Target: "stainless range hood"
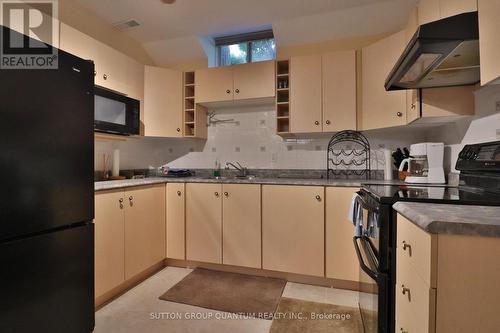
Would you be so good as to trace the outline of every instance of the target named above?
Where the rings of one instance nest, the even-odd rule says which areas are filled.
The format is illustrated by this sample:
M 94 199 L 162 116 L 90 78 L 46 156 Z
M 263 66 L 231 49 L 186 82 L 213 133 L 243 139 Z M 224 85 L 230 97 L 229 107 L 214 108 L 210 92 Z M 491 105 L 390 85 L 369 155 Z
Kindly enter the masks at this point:
M 470 12 L 422 25 L 418 29 L 389 75 L 385 83 L 385 90 L 395 90 L 469 85 L 478 83 L 480 80 L 478 12 Z

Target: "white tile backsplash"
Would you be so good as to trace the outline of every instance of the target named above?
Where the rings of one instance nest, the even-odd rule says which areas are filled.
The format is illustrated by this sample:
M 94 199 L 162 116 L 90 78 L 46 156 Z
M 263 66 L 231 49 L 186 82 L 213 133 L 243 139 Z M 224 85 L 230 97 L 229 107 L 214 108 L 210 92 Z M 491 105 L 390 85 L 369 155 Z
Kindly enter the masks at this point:
M 230 108 L 222 110 L 213 110 L 216 114 L 215 118 L 221 120 L 233 119 L 233 122 L 213 124 L 208 128 L 208 140 L 190 139 L 135 138 L 122 142 L 96 142 L 96 169 L 101 169 L 103 153 L 109 153 L 116 148 L 121 150 L 121 163 L 122 169 L 157 167 L 166 163 L 173 168 L 213 168 L 217 160 L 224 166 L 226 162 L 237 161 L 250 168 L 275 169 L 326 169 L 326 149 L 332 134 L 317 134 L 310 137 L 295 139 L 285 139 L 275 134 L 275 122 L 276 112 L 273 105 L 264 106 L 237 108 Z M 425 130 L 417 128 L 409 128 L 405 127 L 371 131 L 363 133 L 369 138 L 372 149 L 372 169 L 384 169 L 382 147 L 393 148 L 407 146 L 412 143 L 425 141 L 426 137 Z

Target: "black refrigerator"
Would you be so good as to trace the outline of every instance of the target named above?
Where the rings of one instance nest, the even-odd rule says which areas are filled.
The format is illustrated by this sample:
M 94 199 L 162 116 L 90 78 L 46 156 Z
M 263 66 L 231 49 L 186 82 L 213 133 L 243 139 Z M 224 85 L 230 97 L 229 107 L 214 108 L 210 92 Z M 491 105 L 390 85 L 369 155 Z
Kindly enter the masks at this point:
M 94 215 L 94 185 L 93 181 L 94 157 L 93 127 L 94 109 L 93 87 L 94 83 L 94 64 L 59 50 L 58 59 L 58 69 L 0 69 L 0 301 L 0 333 L 44 332 L 59 333 L 89 333 L 94 329 L 94 227 L 92 222 Z M 2 33 L 8 33 L 8 29 L 0 26 Z

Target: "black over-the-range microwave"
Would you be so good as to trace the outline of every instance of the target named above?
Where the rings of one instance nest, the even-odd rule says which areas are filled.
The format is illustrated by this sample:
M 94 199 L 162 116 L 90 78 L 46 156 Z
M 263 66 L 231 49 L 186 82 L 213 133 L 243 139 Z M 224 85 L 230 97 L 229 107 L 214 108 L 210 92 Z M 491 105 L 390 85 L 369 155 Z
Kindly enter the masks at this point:
M 101 88 L 96 86 L 94 89 L 95 98 L 94 102 L 95 106 L 94 127 L 94 131 L 124 135 L 140 135 L 140 101 L 112 91 Z

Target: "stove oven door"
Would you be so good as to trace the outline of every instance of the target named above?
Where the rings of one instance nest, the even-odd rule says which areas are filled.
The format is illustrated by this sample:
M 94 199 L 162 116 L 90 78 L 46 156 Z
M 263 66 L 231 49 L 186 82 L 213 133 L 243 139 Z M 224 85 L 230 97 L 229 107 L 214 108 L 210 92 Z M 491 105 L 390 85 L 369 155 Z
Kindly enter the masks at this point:
M 388 292 L 389 282 L 387 274 L 380 272 L 378 260 L 378 252 L 372 240 L 366 236 L 357 237 L 353 239 L 360 266 L 360 280 L 363 286 L 363 291 L 359 295 L 359 305 L 365 333 L 385 333 L 389 332 L 388 327 L 387 315 L 388 309 Z

